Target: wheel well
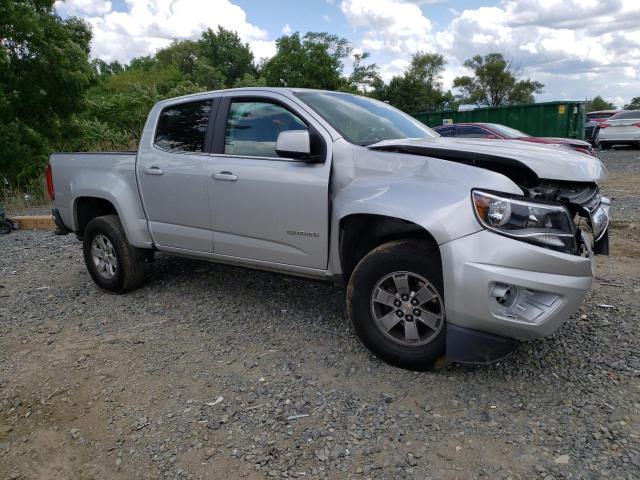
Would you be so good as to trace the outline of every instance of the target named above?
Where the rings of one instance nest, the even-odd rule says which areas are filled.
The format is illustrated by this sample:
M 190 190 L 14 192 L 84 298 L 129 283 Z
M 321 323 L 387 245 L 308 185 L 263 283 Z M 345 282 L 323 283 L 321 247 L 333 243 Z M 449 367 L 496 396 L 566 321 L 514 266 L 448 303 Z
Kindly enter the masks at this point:
M 340 223 L 340 261 L 344 279 L 346 283 L 359 261 L 369 252 L 378 246 L 393 240 L 406 239 L 417 239 L 422 240 L 431 246 L 441 265 L 440 254 L 438 244 L 430 233 L 422 227 L 412 222 L 392 217 L 368 214 L 355 214 L 343 218 Z
M 77 228 L 76 233 L 81 237 L 88 223 L 93 219 L 100 216 L 109 215 L 113 214 L 117 215 L 117 212 L 112 203 L 105 199 L 92 197 L 81 197 L 77 199 L 75 211 Z

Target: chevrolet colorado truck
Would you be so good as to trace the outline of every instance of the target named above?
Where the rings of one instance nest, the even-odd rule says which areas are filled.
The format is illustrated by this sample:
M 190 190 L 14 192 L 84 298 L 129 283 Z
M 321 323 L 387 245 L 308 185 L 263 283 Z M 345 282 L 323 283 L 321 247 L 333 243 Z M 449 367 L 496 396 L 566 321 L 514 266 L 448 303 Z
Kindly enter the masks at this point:
M 609 200 L 600 196 L 598 184 L 608 175 L 599 158 L 557 147 L 516 142 L 445 138 L 399 110 L 373 99 L 344 93 L 300 89 L 248 88 L 201 93 L 159 102 L 151 109 L 137 152 L 89 153 L 58 153 L 51 155 L 47 176 L 58 234 L 74 232 L 82 241 L 85 263 L 94 281 L 102 288 L 124 293 L 143 283 L 145 264 L 158 252 L 345 283 L 348 312 L 358 338 L 376 355 L 390 364 L 411 369 L 426 369 L 442 354 L 457 362 L 485 363 L 504 357 L 518 341 L 550 335 L 576 310 L 592 285 L 595 253 L 608 253 Z

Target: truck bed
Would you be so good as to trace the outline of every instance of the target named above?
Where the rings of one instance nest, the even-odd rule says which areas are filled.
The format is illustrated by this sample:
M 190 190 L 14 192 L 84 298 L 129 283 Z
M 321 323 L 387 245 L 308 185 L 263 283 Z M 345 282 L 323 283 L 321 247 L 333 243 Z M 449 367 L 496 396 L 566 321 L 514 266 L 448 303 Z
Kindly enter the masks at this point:
M 77 204 L 85 197 L 103 199 L 111 204 L 120 217 L 134 220 L 134 225 L 124 225 L 128 237 L 134 246 L 148 246 L 148 236 L 145 216 L 138 191 L 135 168 L 137 151 L 123 151 L 121 152 L 88 152 L 54 153 L 49 160 L 52 170 L 55 195 L 54 204 L 65 226 L 70 230 L 76 232 L 82 229 L 82 218 L 79 218 Z

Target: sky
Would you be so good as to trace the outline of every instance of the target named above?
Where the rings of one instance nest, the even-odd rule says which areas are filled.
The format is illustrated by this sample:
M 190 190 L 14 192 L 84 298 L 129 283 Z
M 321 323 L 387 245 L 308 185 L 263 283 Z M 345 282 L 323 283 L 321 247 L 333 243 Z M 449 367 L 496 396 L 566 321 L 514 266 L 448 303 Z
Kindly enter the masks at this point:
M 92 55 L 105 60 L 127 62 L 133 57 L 152 54 L 175 39 L 197 39 L 205 28 L 216 29 L 219 25 L 236 31 L 248 43 L 257 59 L 267 59 L 275 53 L 275 39 L 290 32 L 325 31 L 348 39 L 356 52 L 370 52 L 370 60 L 378 65 L 385 81 L 403 72 L 415 51 L 439 52 L 449 61 L 443 77 L 444 88 L 451 88 L 454 77 L 470 73 L 462 63 L 476 54 L 503 53 L 520 69 L 520 75 L 545 83 L 544 92 L 536 97 L 536 101 L 583 100 L 599 95 L 620 107 L 640 94 L 640 0 L 66 0 L 55 3 L 58 13 L 63 17 L 74 15 L 86 19 L 93 27 Z

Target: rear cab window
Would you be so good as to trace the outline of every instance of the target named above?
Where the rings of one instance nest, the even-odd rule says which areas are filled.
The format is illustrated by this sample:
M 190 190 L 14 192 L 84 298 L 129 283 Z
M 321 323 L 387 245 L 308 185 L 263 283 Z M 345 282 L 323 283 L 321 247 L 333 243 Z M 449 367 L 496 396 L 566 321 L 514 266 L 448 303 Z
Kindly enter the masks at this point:
M 211 112 L 212 99 L 183 103 L 169 106 L 163 109 L 159 117 L 154 138 L 154 145 L 159 148 L 168 152 L 177 153 L 183 152 L 188 153 L 196 153 L 203 152 L 205 148 L 205 140 Z

